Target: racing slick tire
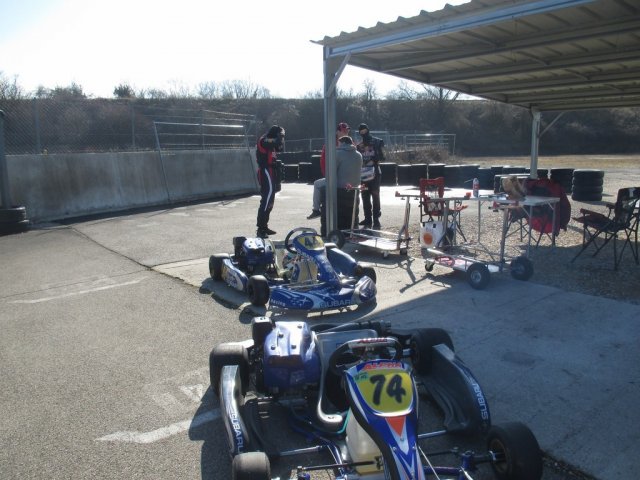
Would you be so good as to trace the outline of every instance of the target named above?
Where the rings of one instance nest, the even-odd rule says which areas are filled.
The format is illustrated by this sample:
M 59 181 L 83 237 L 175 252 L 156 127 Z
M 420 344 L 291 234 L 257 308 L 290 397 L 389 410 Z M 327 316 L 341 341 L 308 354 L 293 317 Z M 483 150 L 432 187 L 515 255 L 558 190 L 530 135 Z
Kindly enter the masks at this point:
M 524 256 L 520 256 L 512 260 L 510 264 L 510 271 L 511 275 L 514 279 L 519 280 L 526 281 L 530 279 L 533 274 L 533 263 L 528 258 Z
M 210 256 L 209 263 L 209 267 L 210 275 L 213 280 L 218 281 L 222 280 L 222 267 L 224 259 L 230 258 L 229 254 L 215 254 Z
M 331 242 L 337 245 L 338 248 L 342 248 L 344 245 L 345 241 L 345 237 L 342 231 L 338 230 L 332 230 L 327 237 L 327 241 Z
M 251 303 L 256 306 L 264 306 L 268 303 L 270 296 L 270 291 L 267 279 L 261 275 L 254 275 L 248 279 L 247 291 Z
M 271 480 L 271 475 L 270 464 L 268 456 L 263 452 L 247 452 L 234 456 L 232 464 L 232 480 Z
M 449 335 L 444 329 L 436 328 L 422 328 L 415 331 L 410 340 L 410 344 L 411 360 L 414 367 L 419 374 L 429 374 L 432 364 L 432 347 L 441 344 L 445 344 L 450 350 L 454 351 L 453 341 Z
M 489 430 L 487 438 L 487 447 L 496 456 L 496 460 L 491 463 L 495 475 L 498 480 L 540 480 L 543 472 L 543 465 L 542 456 L 538 442 L 529 428 L 520 422 L 510 422 L 498 425 L 492 425 Z
M 357 263 L 355 270 L 355 274 L 358 279 L 364 276 L 369 277 L 375 285 L 377 282 L 377 275 L 375 269 L 371 266 L 367 266 Z
M 489 284 L 491 276 L 490 272 L 487 266 L 481 263 L 472 263 L 468 268 L 466 272 L 467 276 L 467 280 L 471 287 L 477 290 L 483 289 Z
M 209 370 L 211 387 L 217 397 L 219 394 L 220 383 L 222 367 L 229 365 L 238 365 L 240 368 L 240 374 L 242 383 L 241 390 L 243 395 L 246 394 L 247 385 L 249 380 L 249 366 L 248 353 L 246 349 L 243 345 L 230 343 L 223 343 L 214 348 L 210 353 L 209 360 Z

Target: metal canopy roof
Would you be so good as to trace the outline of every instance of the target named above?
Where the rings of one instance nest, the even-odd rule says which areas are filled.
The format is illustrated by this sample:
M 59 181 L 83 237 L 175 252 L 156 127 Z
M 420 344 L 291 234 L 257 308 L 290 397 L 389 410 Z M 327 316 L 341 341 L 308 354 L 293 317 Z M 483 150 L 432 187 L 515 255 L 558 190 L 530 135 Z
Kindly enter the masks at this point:
M 315 42 L 324 46 L 325 61 L 332 59 L 367 69 L 487 99 L 521 106 L 536 111 L 555 111 L 640 105 L 640 0 L 473 0 L 460 6 L 447 5 L 444 9 L 433 12 L 422 11 L 416 17 L 404 18 L 332 37 Z

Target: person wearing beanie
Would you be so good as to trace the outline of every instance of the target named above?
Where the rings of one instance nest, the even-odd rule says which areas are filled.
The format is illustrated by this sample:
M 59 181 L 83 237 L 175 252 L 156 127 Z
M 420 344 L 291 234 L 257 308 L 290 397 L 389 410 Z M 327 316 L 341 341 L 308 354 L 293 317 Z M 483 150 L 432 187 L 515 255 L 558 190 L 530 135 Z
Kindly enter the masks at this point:
M 379 219 L 381 215 L 380 198 L 380 189 L 381 171 L 379 163 L 384 161 L 384 141 L 377 137 L 372 136 L 367 124 L 361 123 L 358 128 L 362 140 L 357 146 L 357 150 L 362 154 L 363 160 L 363 167 L 372 167 L 374 170 L 374 178 L 369 181 L 363 182 L 364 188 L 361 193 L 364 215 L 364 220 L 359 224 L 367 228 L 381 229 Z
M 257 236 L 263 238 L 276 234 L 276 232 L 270 229 L 268 225 L 270 214 L 273 208 L 275 199 L 275 194 L 280 188 L 280 180 L 276 165 L 277 153 L 284 150 L 285 129 L 280 126 L 274 124 L 268 131 L 268 132 L 260 137 L 257 143 L 256 152 L 256 156 L 258 167 L 257 175 L 260 186 L 261 198 L 257 216 Z
M 323 144 L 320 160 L 320 165 L 322 177 L 314 181 L 313 197 L 312 204 L 312 213 L 306 218 L 310 220 L 319 217 L 321 214 L 321 205 L 324 201 L 326 190 L 325 165 L 326 165 L 326 146 Z M 338 139 L 344 136 L 348 136 L 350 132 L 350 128 L 348 124 L 344 122 L 340 122 L 337 126 L 336 133 L 336 146 L 338 146 Z

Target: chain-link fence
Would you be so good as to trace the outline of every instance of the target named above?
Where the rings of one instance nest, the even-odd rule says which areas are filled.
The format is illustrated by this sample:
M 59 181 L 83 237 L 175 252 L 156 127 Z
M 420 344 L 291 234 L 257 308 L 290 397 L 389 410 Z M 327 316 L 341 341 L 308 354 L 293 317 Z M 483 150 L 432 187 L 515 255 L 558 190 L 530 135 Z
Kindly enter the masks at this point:
M 253 115 L 218 112 L 202 109 L 189 109 L 143 104 L 127 101 L 95 99 L 79 100 L 35 99 L 31 100 L 0 100 L 0 110 L 5 111 L 5 154 L 135 151 L 157 149 L 200 149 L 244 147 L 253 143 L 256 136 L 256 121 Z

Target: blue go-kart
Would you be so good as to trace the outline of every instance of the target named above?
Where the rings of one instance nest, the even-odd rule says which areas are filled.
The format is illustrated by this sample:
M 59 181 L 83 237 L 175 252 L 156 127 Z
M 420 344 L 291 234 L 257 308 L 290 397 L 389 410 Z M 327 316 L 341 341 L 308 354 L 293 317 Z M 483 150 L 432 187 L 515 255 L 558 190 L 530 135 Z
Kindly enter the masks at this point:
M 232 478 L 239 480 L 270 480 L 273 462 L 294 456 L 306 458 L 311 454 L 323 454 L 333 461 L 297 466 L 295 475 L 298 480 L 308 480 L 315 470 L 331 470 L 337 480 L 375 479 L 423 479 L 428 478 L 470 480 L 480 464 L 490 464 L 498 480 L 539 480 L 542 475 L 542 457 L 537 440 L 528 427 L 518 421 L 492 426 L 487 401 L 482 389 L 469 369 L 454 352 L 451 338 L 444 330 L 436 328 L 406 330 L 392 329 L 388 323 L 375 321 L 353 322 L 341 325 L 310 324 L 300 321 L 276 321 L 268 317 L 255 317 L 252 322 L 252 339 L 244 342 L 220 344 L 213 349 L 209 359 L 212 390 L 218 395 L 232 461 Z M 425 447 L 433 438 L 450 434 L 480 436 L 486 443 L 486 449 L 479 453 L 455 448 L 430 452 Z M 307 439 L 305 446 L 290 450 L 279 450 L 274 435 L 282 429 L 283 422 L 269 428 L 270 414 L 278 407 L 285 412 L 292 430 Z M 443 428 L 419 434 L 419 406 L 422 388 L 444 413 Z M 447 466 L 437 464 L 435 458 L 440 455 L 450 455 L 458 460 Z
M 375 270 L 369 265 L 359 262 L 333 244 L 325 243 L 313 228 L 300 227 L 289 231 L 284 242 L 285 253 L 281 259 L 274 244 L 270 239 L 238 237 L 233 238 L 234 254 L 213 254 L 208 262 L 212 279 L 218 281 L 223 280 L 231 287 L 247 293 L 252 304 L 258 306 L 264 306 L 268 303 L 271 308 L 313 311 L 336 308 L 340 309 L 354 305 L 364 304 L 375 300 L 377 291 Z

